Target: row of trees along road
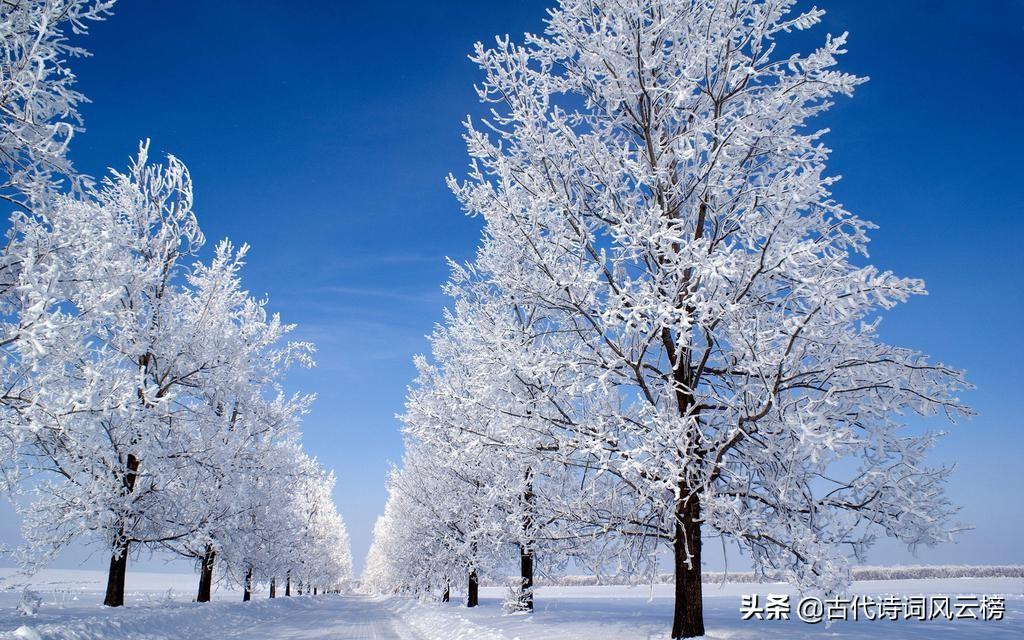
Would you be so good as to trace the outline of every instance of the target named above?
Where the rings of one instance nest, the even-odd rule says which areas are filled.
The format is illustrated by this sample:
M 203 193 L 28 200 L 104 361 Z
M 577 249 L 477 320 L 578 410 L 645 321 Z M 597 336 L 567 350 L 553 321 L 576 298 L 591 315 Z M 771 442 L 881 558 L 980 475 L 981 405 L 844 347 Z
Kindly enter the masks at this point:
M 470 174 L 448 183 L 467 213 L 483 220 L 482 241 L 472 262 L 453 266 L 447 289 L 453 305 L 432 336 L 432 357 L 419 359 L 405 414 L 406 459 L 391 478 L 389 503 L 376 528 L 365 580 L 383 592 L 446 593 L 451 585 L 466 585 L 472 606 L 481 576 L 499 577 L 517 563 L 522 577 L 509 606 L 531 610 L 533 571 L 559 572 L 567 563 L 644 581 L 666 561 L 676 572 L 672 638 L 703 636 L 701 571 L 702 541 L 718 535 L 740 547 L 761 577 L 783 578 L 802 589 L 835 592 L 848 586 L 851 566 L 881 533 L 918 546 L 949 540 L 954 510 L 942 493 L 947 470 L 928 467 L 923 458 L 936 437 L 906 425 L 903 416 L 943 414 L 953 420 L 970 412 L 956 397 L 967 386 L 962 374 L 914 350 L 885 343 L 878 334 L 880 313 L 925 291 L 923 282 L 878 269 L 865 261 L 870 223 L 845 210 L 830 194 L 829 151 L 813 121 L 838 97 L 849 96 L 864 79 L 835 69 L 847 36 L 827 36 L 810 54 L 792 53 L 786 35 L 818 24 L 821 10 L 795 11 L 791 0 L 562 0 L 550 14 L 543 34 L 477 46 L 472 58 L 484 74 L 477 95 L 491 110 L 485 121 L 465 123 Z
M 192 184 L 185 164 L 171 156 L 163 164 L 151 163 L 146 141 L 125 172 L 112 171 L 98 183 L 75 172 L 67 157 L 69 142 L 82 125 L 77 109 L 83 100 L 67 62 L 85 53 L 70 41 L 84 34 L 90 23 L 110 16 L 112 0 L 25 0 L 0 6 L 0 197 L 13 208 L 0 261 L 0 457 L 5 487 L 22 513 L 25 544 L 18 554 L 28 569 L 41 566 L 74 541 L 85 541 L 109 552 L 110 563 L 105 605 L 122 605 L 128 558 L 140 549 L 168 552 L 195 560 L 201 569 L 198 601 L 209 600 L 215 566 L 249 598 L 257 583 L 269 583 L 272 596 L 280 580 L 289 596 L 293 588 L 335 590 L 352 574 L 347 533 L 330 497 L 335 479 L 301 450 L 298 428 L 313 396 L 285 393 L 282 384 L 289 368 L 313 365 L 311 343 L 288 341 L 292 329 L 244 289 L 239 275 L 249 247 L 220 242 L 206 261 L 199 258 L 205 240 L 193 209 Z

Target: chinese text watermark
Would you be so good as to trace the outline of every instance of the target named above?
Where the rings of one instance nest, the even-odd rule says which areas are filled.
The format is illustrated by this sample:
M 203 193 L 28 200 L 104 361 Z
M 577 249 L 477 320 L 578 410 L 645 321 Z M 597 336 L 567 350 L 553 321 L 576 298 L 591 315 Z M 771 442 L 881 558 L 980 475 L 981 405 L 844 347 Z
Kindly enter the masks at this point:
M 793 607 L 791 596 L 787 594 L 742 595 L 740 614 L 743 620 L 789 620 L 792 616 L 808 624 L 852 620 L 905 620 L 924 621 L 940 619 L 947 620 L 971 620 L 994 621 L 1003 620 L 1005 612 L 1005 597 L 998 595 L 965 595 L 897 596 L 893 595 L 876 597 L 863 595 L 837 596 L 828 598 L 802 597 Z

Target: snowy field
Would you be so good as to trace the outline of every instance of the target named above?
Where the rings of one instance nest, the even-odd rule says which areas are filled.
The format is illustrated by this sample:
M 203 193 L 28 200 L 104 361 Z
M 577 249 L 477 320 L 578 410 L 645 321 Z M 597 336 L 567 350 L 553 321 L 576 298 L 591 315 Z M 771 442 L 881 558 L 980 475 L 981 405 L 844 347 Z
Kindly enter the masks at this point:
M 263 592 L 251 603 L 241 603 L 239 592 L 218 590 L 211 604 L 198 605 L 191 602 L 197 577 L 185 574 L 129 573 L 127 607 L 113 610 L 101 607 L 104 574 L 93 571 L 43 571 L 30 585 L 42 598 L 43 604 L 35 616 L 23 616 L 16 611 L 22 592 L 10 570 L 0 570 L 0 640 L 160 640 L 206 638 L 231 638 L 255 640 L 351 640 L 376 638 L 398 640 L 564 640 L 593 637 L 602 640 L 642 640 L 666 637 L 671 615 L 671 587 L 635 588 L 614 586 L 544 587 L 537 590 L 537 611 L 531 616 L 501 614 L 501 588 L 483 588 L 480 608 L 467 609 L 454 602 L 446 605 L 357 595 L 280 598 L 270 601 Z M 794 593 L 784 585 L 705 585 L 705 615 L 709 637 L 722 639 L 845 638 L 885 637 L 890 639 L 977 638 L 1024 638 L 1024 578 L 970 578 L 856 582 L 853 593 L 869 595 L 1005 595 L 1006 613 L 1003 621 L 964 620 L 916 622 L 867 621 L 834 623 L 830 628 L 796 621 L 742 621 L 739 614 L 742 594 Z
M 440 625 L 452 614 L 459 619 L 463 635 L 424 635 L 428 638 L 500 640 L 509 639 L 568 640 L 580 638 L 595 638 L 601 640 L 642 640 L 667 638 L 672 616 L 672 585 L 657 585 L 651 599 L 651 589 L 606 586 L 540 588 L 537 594 L 536 611 L 533 616 L 503 616 L 500 612 L 500 589 L 485 589 L 480 608 L 475 610 L 459 608 L 452 612 L 433 607 L 411 608 L 410 618 L 418 629 L 429 629 L 431 624 Z M 844 638 L 930 639 L 939 638 L 1024 638 L 1024 580 L 1005 578 L 977 579 L 876 581 L 855 583 L 853 593 L 869 595 L 1005 594 L 1007 614 L 1002 622 L 968 620 L 915 622 L 866 621 L 837 623 L 826 629 L 823 624 L 812 625 L 797 621 L 742 621 L 740 614 L 741 596 L 745 594 L 796 593 L 785 585 L 743 584 L 705 585 L 704 612 L 708 637 L 727 639 Z

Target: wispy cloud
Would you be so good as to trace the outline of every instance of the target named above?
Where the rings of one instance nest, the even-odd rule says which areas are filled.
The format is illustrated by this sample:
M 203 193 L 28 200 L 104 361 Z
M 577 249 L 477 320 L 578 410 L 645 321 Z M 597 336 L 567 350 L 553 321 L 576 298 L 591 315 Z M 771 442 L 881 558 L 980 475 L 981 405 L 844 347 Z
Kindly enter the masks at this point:
M 313 294 L 329 294 L 346 296 L 380 298 L 385 299 L 399 300 L 407 302 L 436 304 L 444 298 L 439 286 L 431 291 L 413 292 L 403 292 L 388 288 L 368 288 L 330 285 L 314 288 L 308 291 Z
M 331 258 L 322 266 L 333 271 L 342 270 L 358 270 L 394 266 L 423 265 L 434 265 L 440 269 L 446 269 L 446 257 L 439 253 L 426 254 L 422 253 L 397 252 L 395 253 L 374 253 L 362 256 L 358 255 L 336 256 Z

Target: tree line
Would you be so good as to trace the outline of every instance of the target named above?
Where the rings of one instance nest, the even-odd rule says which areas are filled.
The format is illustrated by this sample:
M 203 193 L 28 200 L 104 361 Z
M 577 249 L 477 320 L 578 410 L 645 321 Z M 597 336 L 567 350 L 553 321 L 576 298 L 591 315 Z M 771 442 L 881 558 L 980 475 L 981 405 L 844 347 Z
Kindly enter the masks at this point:
M 22 516 L 24 544 L 16 554 L 28 571 L 43 565 L 69 545 L 80 541 L 102 549 L 110 558 L 104 605 L 123 605 L 128 558 L 143 549 L 193 559 L 201 571 L 196 600 L 209 601 L 215 570 L 250 598 L 257 585 L 268 584 L 271 595 L 336 590 L 352 575 L 348 535 L 331 497 L 335 477 L 301 449 L 299 426 L 314 396 L 284 391 L 288 370 L 313 366 L 313 344 L 288 339 L 294 329 L 244 288 L 240 274 L 250 248 L 223 240 L 203 259 L 204 236 L 193 207 L 192 181 L 185 163 L 172 156 L 154 163 L 146 140 L 124 171 L 113 170 L 99 182 L 76 172 L 68 158 L 69 142 L 83 126 L 77 109 L 85 99 L 75 88 L 70 61 L 86 53 L 74 43 L 95 22 L 111 15 L 113 0 L 28 0 L 0 7 L 0 196 L 12 209 L 0 258 L 0 459 L 4 486 Z
M 852 566 L 881 534 L 917 547 L 948 541 L 957 527 L 943 488 L 949 469 L 930 467 L 924 457 L 938 435 L 924 431 L 906 416 L 963 417 L 971 412 L 957 397 L 968 385 L 960 371 L 881 338 L 878 325 L 883 312 L 925 292 L 924 282 L 877 268 L 866 260 L 871 225 L 833 198 L 821 115 L 866 79 L 836 69 L 847 35 L 827 36 L 807 54 L 791 34 L 819 24 L 821 9 L 796 10 L 791 0 L 561 0 L 549 13 L 543 33 L 477 45 L 471 57 L 484 76 L 476 88 L 488 117 L 466 122 L 469 175 L 447 181 L 466 213 L 483 221 L 482 238 L 472 261 L 451 265 L 450 308 L 431 336 L 431 354 L 418 359 L 404 414 L 405 457 L 389 478 L 389 503 L 377 524 L 364 580 L 378 590 L 445 597 L 455 585 L 474 606 L 480 578 L 519 573 L 507 603 L 511 609 L 532 610 L 534 571 L 555 575 L 569 567 L 649 582 L 667 564 L 676 586 L 671 638 L 704 636 L 701 576 L 703 546 L 718 537 L 741 549 L 760 579 L 781 577 L 803 590 L 838 592 L 849 586 Z

